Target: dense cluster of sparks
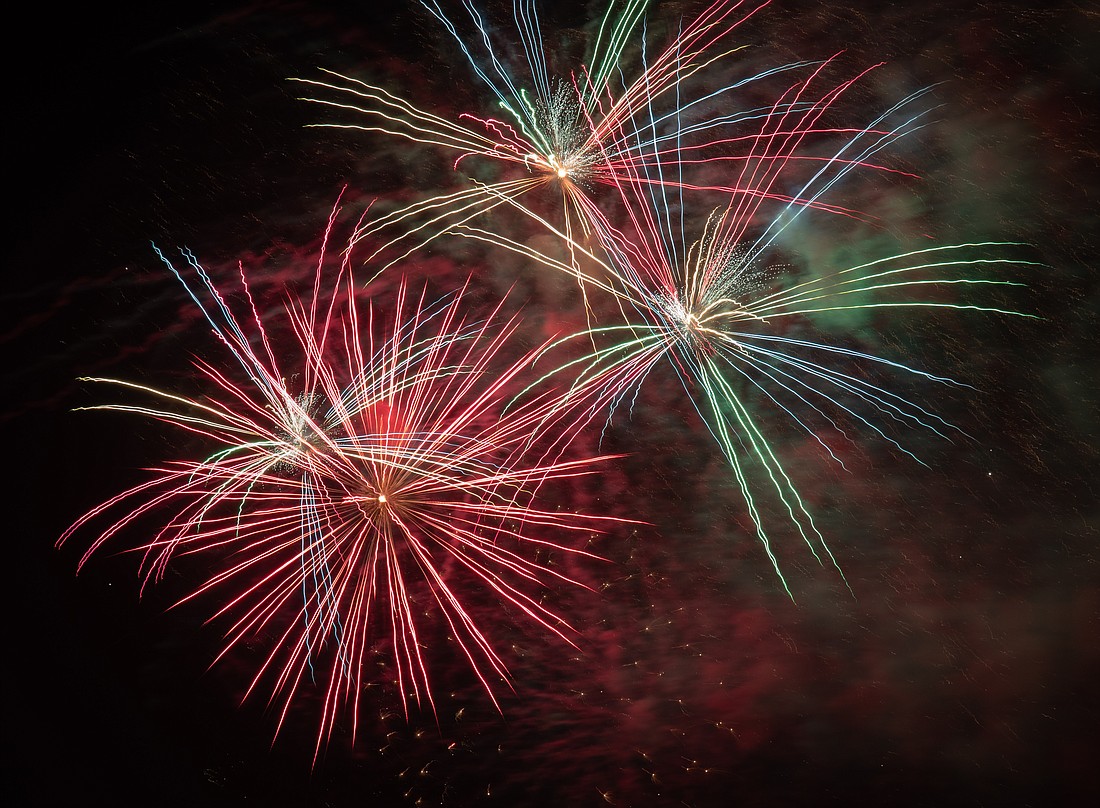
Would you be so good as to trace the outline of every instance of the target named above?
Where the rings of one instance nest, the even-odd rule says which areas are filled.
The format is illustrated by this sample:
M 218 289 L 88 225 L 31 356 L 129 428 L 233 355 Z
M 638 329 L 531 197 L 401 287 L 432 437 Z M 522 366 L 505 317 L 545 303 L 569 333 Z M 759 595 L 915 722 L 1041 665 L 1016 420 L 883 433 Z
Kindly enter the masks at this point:
M 599 23 L 587 59 L 564 74 L 555 74 L 543 46 L 534 0 L 514 0 L 516 30 L 525 58 L 523 65 L 506 65 L 492 39 L 491 28 L 471 2 L 464 2 L 469 32 L 464 36 L 436 0 L 420 2 L 454 38 L 474 72 L 496 100 L 501 117 L 466 112 L 447 117 L 426 111 L 381 87 L 326 70 L 324 79 L 297 79 L 314 92 L 306 100 L 352 114 L 349 122 L 328 121 L 316 125 L 387 134 L 455 152 L 454 168 L 459 169 L 466 160 L 478 157 L 524 169 L 519 176 L 474 185 L 421 200 L 368 222 L 355 237 L 362 239 L 393 233 L 376 251 L 413 242 L 400 256 L 405 257 L 453 225 L 462 224 L 537 189 L 555 185 L 562 199 L 561 225 L 570 236 L 587 236 L 591 209 L 599 207 L 588 192 L 596 186 L 629 181 L 653 154 L 678 153 L 677 160 L 686 165 L 694 156 L 719 149 L 729 142 L 728 129 L 760 113 L 752 110 L 709 115 L 702 110 L 733 103 L 736 91 L 769 75 L 805 67 L 805 63 L 787 65 L 740 78 L 721 88 L 686 99 L 682 90 L 709 67 L 735 54 L 740 48 L 722 49 L 727 36 L 767 4 L 761 0 L 717 1 L 692 21 L 681 26 L 664 49 L 650 57 L 642 25 L 648 0 L 612 2 Z M 690 119 L 694 122 L 671 135 L 666 124 Z M 646 110 L 654 119 L 643 128 L 638 118 Z
M 179 555 L 201 553 L 221 559 L 212 574 L 188 599 L 215 592 L 223 604 L 214 616 L 229 619 L 224 653 L 262 632 L 276 637 L 248 692 L 266 680 L 280 703 L 280 724 L 304 681 L 318 679 L 325 688 L 319 743 L 328 737 L 343 705 L 351 704 L 354 730 L 362 685 L 372 678 L 378 647 L 389 647 L 395 667 L 390 679 L 403 699 L 432 707 L 430 678 L 420 637 L 421 613 L 436 611 L 491 698 L 496 685 L 509 679 L 505 664 L 463 603 L 463 593 L 483 589 L 568 643 L 570 624 L 539 602 L 537 589 L 571 580 L 537 559 L 551 551 L 577 554 L 606 519 L 537 507 L 536 494 L 545 481 L 592 473 L 603 457 L 563 460 L 562 442 L 546 432 L 544 413 L 562 408 L 553 391 L 516 403 L 512 384 L 545 345 L 507 360 L 518 318 L 494 312 L 475 321 L 466 313 L 463 290 L 434 302 L 399 285 L 395 301 L 372 302 L 360 313 L 349 251 L 344 253 L 331 293 L 323 292 L 323 254 L 310 302 L 292 299 L 284 307 L 297 343 L 294 355 L 273 346 L 241 270 L 241 289 L 249 306 L 240 317 L 191 253 L 183 250 L 184 271 L 157 250 L 166 266 L 179 278 L 238 367 L 223 370 L 200 360 L 195 369 L 211 392 L 199 400 L 113 379 L 93 379 L 141 392 L 158 404 L 97 407 L 139 413 L 200 435 L 218 448 L 204 460 L 180 461 L 155 470 L 151 478 L 87 513 L 61 539 L 123 509 L 87 550 L 81 563 L 147 513 L 171 513 L 157 534 L 139 546 L 146 582 L 162 576 L 169 562 Z M 391 307 L 390 322 L 384 324 L 381 306 Z M 554 541 L 573 532 L 581 541 Z
M 462 597 L 472 582 L 568 642 L 569 623 L 541 604 L 531 588 L 570 580 L 538 559 L 542 550 L 583 553 L 582 544 L 553 537 L 591 535 L 601 518 L 539 506 L 536 495 L 547 480 L 589 473 L 602 458 L 566 459 L 572 438 L 631 402 L 647 378 L 677 382 L 726 459 L 749 517 L 783 587 L 790 593 L 774 548 L 782 529 L 794 530 L 818 560 L 841 569 L 768 433 L 770 413 L 778 413 L 836 456 L 819 434 L 822 423 L 849 441 L 851 428 L 871 433 L 909 454 L 895 427 L 920 427 L 946 437 L 957 429 L 930 410 L 887 389 L 879 374 L 911 374 L 933 383 L 955 382 L 832 339 L 815 323 L 828 312 L 859 309 L 940 308 L 1019 314 L 962 298 L 952 292 L 1014 282 L 985 274 L 1019 261 L 1012 244 L 985 242 L 905 249 L 854 265 L 794 271 L 775 257 L 792 253 L 793 224 L 809 217 L 847 217 L 874 227 L 875 216 L 830 200 L 830 191 L 852 174 L 907 173 L 881 159 L 892 144 L 923 126 L 922 90 L 898 101 L 856 128 L 832 123 L 837 103 L 868 71 L 829 82 L 835 58 L 739 73 L 738 46 L 727 41 L 766 1 L 716 0 L 650 55 L 644 0 L 613 1 L 594 29 L 589 57 L 566 73 L 547 53 L 533 0 L 513 2 L 522 64 L 510 64 L 481 12 L 465 0 L 462 26 L 435 0 L 420 3 L 448 32 L 500 111 L 436 114 L 366 81 L 325 71 L 324 78 L 301 79 L 312 101 L 351 117 L 317 124 L 403 138 L 451 152 L 458 173 L 472 160 L 492 160 L 506 169 L 496 181 L 463 180 L 459 188 L 361 219 L 336 270 L 320 260 L 310 301 L 291 299 L 286 308 L 299 359 L 292 369 L 267 334 L 241 271 L 248 312 L 239 317 L 190 252 L 185 273 L 162 255 L 236 362 L 231 371 L 200 361 L 196 372 L 212 391 L 199 400 L 112 380 L 161 404 L 117 405 L 198 434 L 217 447 L 205 460 L 173 463 L 80 519 L 66 535 L 128 507 L 91 545 L 83 560 L 147 514 L 170 513 L 157 535 L 140 544 L 147 580 L 184 552 L 214 554 L 224 563 L 192 596 L 217 592 L 228 620 L 226 653 L 262 630 L 277 637 L 252 685 L 267 681 L 283 716 L 306 679 L 325 681 L 318 750 L 348 703 L 356 717 L 369 659 L 388 648 L 400 698 L 432 706 L 431 681 L 421 638 L 421 615 L 430 604 L 490 695 L 508 670 Z M 375 299 L 360 313 L 352 255 L 380 273 L 444 235 L 476 239 L 577 279 L 583 291 L 589 326 L 505 360 L 518 322 L 496 310 L 471 320 L 462 291 L 437 301 L 410 293 L 403 281 L 386 319 Z M 554 238 L 563 251 L 553 254 L 492 226 L 496 208 L 516 211 Z M 562 212 L 548 214 L 529 192 L 557 188 Z M 546 370 L 547 355 L 582 347 Z M 739 92 L 752 85 L 751 102 L 738 108 Z M 766 104 L 759 87 L 781 82 Z M 768 522 L 772 511 L 786 515 L 786 528 Z

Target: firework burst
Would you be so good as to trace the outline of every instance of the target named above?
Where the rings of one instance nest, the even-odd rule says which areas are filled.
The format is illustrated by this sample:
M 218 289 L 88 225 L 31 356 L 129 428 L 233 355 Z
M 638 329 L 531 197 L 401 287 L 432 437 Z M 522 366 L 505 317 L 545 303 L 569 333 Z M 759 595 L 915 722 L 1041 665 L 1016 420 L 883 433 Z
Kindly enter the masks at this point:
M 362 690 L 377 677 L 397 689 L 407 712 L 411 702 L 435 710 L 423 625 L 435 620 L 488 692 L 509 681 L 508 670 L 466 600 L 488 597 L 568 643 L 570 624 L 541 602 L 539 591 L 549 584 L 577 583 L 550 566 L 552 553 L 590 554 L 581 549 L 608 519 L 537 507 L 536 493 L 547 481 L 592 473 L 603 457 L 563 460 L 564 440 L 540 428 L 561 400 L 550 390 L 509 408 L 518 377 L 544 345 L 509 362 L 505 356 L 520 320 L 495 310 L 476 321 L 463 313 L 468 304 L 463 290 L 433 302 L 401 285 L 388 319 L 373 302 L 361 313 L 356 304 L 350 252 L 344 252 L 331 292 L 322 291 L 323 249 L 310 303 L 292 297 L 285 306 L 294 339 L 294 360 L 263 323 L 241 269 L 242 317 L 191 253 L 183 250 L 184 270 L 160 255 L 201 309 L 237 366 L 225 369 L 199 359 L 198 377 L 209 389 L 203 398 L 190 398 L 119 380 L 95 379 L 147 395 L 159 405 L 116 404 L 95 408 L 139 413 L 199 435 L 216 447 L 203 461 L 181 460 L 152 470 L 151 478 L 90 511 L 66 532 L 61 542 L 122 510 L 91 544 L 80 563 L 147 519 L 159 519 L 155 535 L 138 543 L 145 584 L 160 577 L 173 559 L 194 553 L 210 559 L 212 574 L 184 601 L 211 594 L 222 603 L 213 617 L 229 621 L 221 657 L 258 638 L 270 647 L 245 696 L 266 685 L 282 726 L 290 706 L 311 680 L 324 693 L 316 751 L 329 741 L 337 721 L 349 710 L 354 737 Z M 380 678 L 375 667 L 387 653 L 393 663 Z
M 785 517 L 818 561 L 840 567 L 767 433 L 765 412 L 776 409 L 843 466 L 822 434 L 830 432 L 851 443 L 859 432 L 870 432 L 920 462 L 905 446 L 897 428 L 923 427 L 946 439 L 962 431 L 930 410 L 885 388 L 884 373 L 910 374 L 931 383 L 966 385 L 851 346 L 826 321 L 829 315 L 860 310 L 947 309 L 1025 316 L 1021 312 L 973 302 L 951 294 L 966 289 L 1021 285 L 988 272 L 1031 263 L 1019 258 L 1021 245 L 992 241 L 910 249 L 847 267 L 812 267 L 804 274 L 775 258 L 790 249 L 795 224 L 809 211 L 847 214 L 870 225 L 871 218 L 828 204 L 826 195 L 853 171 L 865 167 L 892 170 L 876 162 L 878 153 L 919 128 L 924 111 L 907 111 L 918 92 L 893 105 L 863 128 L 821 128 L 820 117 L 855 78 L 809 102 L 804 99 L 809 82 L 792 87 L 763 118 L 756 135 L 737 141 L 747 150 L 734 160 L 740 163 L 736 184 L 723 202 L 702 215 L 684 183 L 667 183 L 661 178 L 682 175 L 681 157 L 658 148 L 621 167 L 615 206 L 586 208 L 598 249 L 571 243 L 591 268 L 583 278 L 612 295 L 619 324 L 595 325 L 568 339 L 591 345 L 591 352 L 552 371 L 547 377 L 570 377 L 573 398 L 597 419 L 633 401 L 641 384 L 660 366 L 670 367 L 727 460 L 757 536 L 789 595 L 764 505 Z M 514 250 L 546 266 L 576 275 L 576 266 L 491 230 L 467 224 L 452 228 L 457 234 Z M 802 152 L 806 136 L 828 130 L 840 138 L 831 152 Z M 565 240 L 570 235 L 522 206 L 516 207 Z
M 796 204 L 822 204 L 787 196 L 779 188 L 698 184 L 688 175 L 729 158 L 730 147 L 752 136 L 743 132 L 763 118 L 775 122 L 769 137 L 785 141 L 789 149 L 773 149 L 767 159 L 776 162 L 796 161 L 795 146 L 808 136 L 837 133 L 810 125 L 851 82 L 814 101 L 802 97 L 810 81 L 827 63 L 800 62 L 759 70 L 741 68 L 746 73 L 715 89 L 696 87 L 692 79 L 729 62 L 744 46 L 724 47 L 727 36 L 768 4 L 763 0 L 719 0 L 671 33 L 669 46 L 650 55 L 644 21 L 647 0 L 610 3 L 592 38 L 588 58 L 577 68 L 556 73 L 545 51 L 536 6 L 532 0 L 515 0 L 513 14 L 523 57 L 511 60 L 502 55 L 508 46 L 494 41 L 493 29 L 472 3 L 464 2 L 468 25 L 456 24 L 436 0 L 421 3 L 455 40 L 478 78 L 502 110 L 502 118 L 468 112 L 449 117 L 427 111 L 377 85 L 326 70 L 324 79 L 296 79 L 315 92 L 305 99 L 351 116 L 348 123 L 326 122 L 317 126 L 379 133 L 441 148 L 456 154 L 454 168 L 479 158 L 519 170 L 491 183 L 475 180 L 460 190 L 428 198 L 368 220 L 355 238 L 379 238 L 377 253 L 400 244 L 399 260 L 451 228 L 462 226 L 500 205 L 513 204 L 533 190 L 556 187 L 563 207 L 557 222 L 569 244 L 587 242 L 602 200 L 592 201 L 595 188 L 639 181 L 664 186 L 757 193 Z M 735 95 L 753 84 L 794 71 L 807 72 L 777 104 L 767 107 L 738 108 Z M 796 137 L 784 128 L 792 118 L 801 118 Z M 584 284 L 575 254 L 571 262 L 579 281 Z

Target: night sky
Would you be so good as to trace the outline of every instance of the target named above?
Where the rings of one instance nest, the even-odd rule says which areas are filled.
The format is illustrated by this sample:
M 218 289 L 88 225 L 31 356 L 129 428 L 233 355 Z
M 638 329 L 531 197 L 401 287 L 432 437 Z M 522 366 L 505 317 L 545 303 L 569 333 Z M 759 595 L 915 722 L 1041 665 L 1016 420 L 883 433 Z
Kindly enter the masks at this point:
M 409 201 L 453 180 L 449 157 L 366 134 L 307 128 L 321 114 L 288 79 L 326 68 L 371 78 L 440 113 L 488 103 L 460 53 L 419 5 L 368 0 L 358 4 L 179 4 L 115 18 L 42 6 L 9 32 L 7 83 L 9 250 L 4 291 L 4 434 L 8 449 L 8 612 L 5 789 L 17 805 L 463 805 L 767 806 L 800 805 L 1004 806 L 1088 804 L 1099 795 L 1100 511 L 1097 493 L 1100 227 L 1096 108 L 1100 79 L 1100 13 L 1086 2 L 853 4 L 777 0 L 739 32 L 761 65 L 844 53 L 847 65 L 888 62 L 843 111 L 935 84 L 930 125 L 903 142 L 898 157 L 922 179 L 856 183 L 847 199 L 888 219 L 896 232 L 931 234 L 939 244 L 990 238 L 1023 243 L 1032 266 L 1006 301 L 1042 319 L 1000 318 L 973 312 L 870 318 L 849 324 L 852 344 L 966 382 L 968 389 L 883 377 L 968 433 L 950 442 L 912 432 L 907 445 L 926 467 L 869 434 L 844 449 L 845 473 L 779 414 L 763 415 L 851 586 L 783 537 L 794 602 L 784 593 L 756 539 L 724 460 L 670 373 L 651 378 L 632 411 L 576 449 L 628 454 L 599 477 L 552 491 L 566 506 L 647 523 L 609 531 L 596 549 L 607 560 L 569 567 L 591 590 L 569 588 L 548 597 L 578 630 L 576 650 L 483 604 L 480 615 L 505 649 L 515 691 L 501 690 L 499 714 L 444 640 L 431 649 L 439 712 L 404 715 L 394 694 L 372 685 L 355 745 L 343 725 L 313 765 L 317 696 L 306 691 L 272 747 L 276 719 L 258 697 L 240 702 L 260 650 L 250 647 L 211 668 L 221 637 L 210 601 L 169 608 L 201 580 L 201 563 L 186 560 L 140 598 L 136 558 L 104 551 L 76 577 L 81 540 L 56 550 L 56 538 L 85 511 L 142 478 L 142 467 L 204 451 L 194 439 L 126 413 L 74 412 L 116 395 L 76 378 L 101 374 L 182 391 L 194 382 L 189 358 L 224 359 L 201 316 L 149 246 L 189 246 L 220 280 L 232 279 L 239 259 L 250 269 L 258 298 L 271 304 L 310 279 L 319 235 L 341 189 L 350 212 L 376 197 Z M 576 322 L 576 289 L 482 246 L 448 241 L 420 255 L 415 271 L 441 285 L 473 276 L 478 300 L 506 292 L 528 312 L 532 339 Z M 863 255 L 865 231 L 821 215 L 806 221 L 799 253 L 812 260 Z M 601 4 L 568 1 L 543 14 L 547 42 L 571 43 Z M 655 19 L 666 22 L 702 4 L 656 2 Z

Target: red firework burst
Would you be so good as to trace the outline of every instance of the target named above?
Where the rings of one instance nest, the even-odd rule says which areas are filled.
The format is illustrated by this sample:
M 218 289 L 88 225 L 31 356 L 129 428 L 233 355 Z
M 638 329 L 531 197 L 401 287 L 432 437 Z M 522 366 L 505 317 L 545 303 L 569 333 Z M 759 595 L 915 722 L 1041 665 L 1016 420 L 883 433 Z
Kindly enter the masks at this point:
M 407 713 L 410 701 L 435 709 L 422 633 L 428 620 L 440 620 L 495 704 L 494 687 L 509 682 L 508 669 L 463 598 L 487 596 L 568 643 L 569 623 L 539 601 L 536 593 L 546 585 L 577 582 L 549 567 L 549 552 L 589 555 L 581 549 L 604 518 L 539 507 L 536 494 L 547 480 L 590 474 L 607 456 L 567 459 L 562 454 L 576 422 L 561 410 L 563 398 L 552 390 L 515 399 L 516 381 L 545 345 L 508 359 L 520 318 L 503 315 L 500 306 L 477 320 L 469 317 L 466 289 L 437 300 L 411 293 L 403 280 L 388 318 L 372 300 L 359 312 L 350 250 L 343 253 L 330 294 L 322 291 L 324 246 L 309 303 L 291 296 L 284 307 L 296 345 L 287 352 L 264 326 L 241 269 L 241 306 L 234 306 L 188 250 L 184 271 L 157 252 L 193 298 L 236 363 L 224 368 L 197 359 L 197 377 L 209 390 L 197 399 L 123 381 L 94 379 L 143 393 L 159 404 L 114 404 L 96 408 L 140 413 L 202 436 L 214 447 L 204 460 L 181 459 L 153 469 L 151 478 L 96 507 L 65 532 L 59 544 L 103 518 L 110 521 L 84 553 L 81 566 L 104 545 L 132 532 L 147 515 L 158 520 L 155 535 L 137 541 L 145 584 L 157 578 L 180 555 L 204 554 L 214 570 L 184 600 L 210 594 L 220 602 L 214 617 L 230 620 L 221 657 L 260 636 L 270 646 L 245 695 L 266 687 L 279 711 L 277 734 L 293 701 L 311 678 L 324 690 L 316 752 L 331 738 L 337 718 L 350 709 L 354 737 L 363 687 L 373 679 L 376 654 L 388 649 L 394 672 L 383 677 L 397 688 Z M 326 245 L 338 212 L 334 210 L 325 233 Z

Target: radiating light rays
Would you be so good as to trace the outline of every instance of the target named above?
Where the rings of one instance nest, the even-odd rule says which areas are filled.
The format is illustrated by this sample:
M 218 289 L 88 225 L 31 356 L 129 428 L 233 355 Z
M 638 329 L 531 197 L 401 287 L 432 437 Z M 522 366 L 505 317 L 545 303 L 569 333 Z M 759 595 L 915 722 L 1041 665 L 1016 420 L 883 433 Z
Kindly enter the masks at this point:
M 749 552 L 764 582 L 803 600 L 800 577 L 813 557 L 827 569 L 809 573 L 867 597 L 864 575 L 847 567 L 854 535 L 837 529 L 860 471 L 859 446 L 873 442 L 892 457 L 935 465 L 934 439 L 957 440 L 969 426 L 917 392 L 959 384 L 875 332 L 907 315 L 1014 314 L 1007 272 L 1022 263 L 1018 244 L 986 242 L 911 249 L 884 212 L 842 186 L 860 174 L 910 184 L 891 147 L 925 125 L 927 90 L 919 90 L 848 127 L 843 116 L 866 107 L 866 71 L 836 77 L 844 56 L 762 69 L 719 42 L 726 23 L 687 24 L 670 49 L 652 55 L 639 1 L 621 19 L 609 11 L 587 64 L 562 72 L 530 3 L 517 2 L 518 48 L 500 48 L 472 5 L 425 4 L 474 25 L 451 30 L 501 106 L 440 113 L 422 97 L 414 105 L 382 87 L 334 74 L 305 84 L 334 122 L 417 145 L 411 153 L 450 153 L 455 171 L 415 203 L 411 186 L 379 201 L 355 230 L 343 261 L 318 261 L 313 286 L 273 315 L 256 282 L 226 283 L 189 253 L 163 255 L 230 354 L 205 356 L 188 382 L 205 396 L 109 380 L 125 403 L 106 407 L 168 422 L 205 449 L 156 466 L 146 481 L 88 513 L 63 539 L 73 545 L 91 535 L 88 557 L 119 547 L 137 551 L 146 585 L 173 569 L 200 569 L 184 600 L 205 611 L 225 634 L 218 660 L 252 660 L 246 695 L 274 712 L 280 737 L 293 734 L 302 714 L 316 715 L 316 754 L 341 735 L 369 736 L 378 716 L 373 704 L 401 699 L 405 713 L 434 713 L 455 677 L 506 708 L 512 672 L 527 693 L 537 672 L 510 643 L 512 618 L 556 647 L 576 640 L 561 603 L 586 601 L 585 582 L 615 598 L 614 571 L 597 583 L 586 577 L 594 535 L 615 520 L 569 513 L 586 499 L 605 514 L 650 508 L 669 532 L 638 537 L 654 550 L 646 578 L 698 565 L 724 593 L 748 584 L 745 564 L 722 562 Z M 398 293 L 355 304 L 363 281 L 442 235 L 470 238 L 522 256 L 498 265 L 466 254 L 470 274 L 496 284 L 513 269 L 559 274 L 530 284 L 542 308 L 530 330 L 462 291 L 439 299 L 399 282 L 401 266 L 381 279 Z M 566 478 L 589 474 L 604 457 L 577 457 L 578 445 L 602 434 L 609 440 L 669 455 L 642 457 L 612 495 Z M 874 242 L 835 251 L 867 257 L 831 259 L 810 249 L 869 231 Z M 665 707 L 643 697 L 631 711 L 678 710 L 672 692 Z M 719 2 L 711 9 L 742 9 L 729 24 L 764 4 Z M 564 324 L 579 332 L 528 348 Z M 907 490 L 879 508 L 908 508 Z M 605 659 L 613 679 L 622 643 Z M 837 467 L 858 472 L 837 485 Z M 591 665 L 569 653 L 569 669 Z
M 502 112 L 500 117 L 470 112 L 441 116 L 373 84 L 325 70 L 323 79 L 296 79 L 315 92 L 304 99 L 347 114 L 346 122 L 335 120 L 315 124 L 319 126 L 377 132 L 456 153 L 455 168 L 461 168 L 467 160 L 481 158 L 519 170 L 496 180 L 436 195 L 370 218 L 356 238 L 378 240 L 375 255 L 397 248 L 396 262 L 451 228 L 463 226 L 502 204 L 525 204 L 541 210 L 542 203 L 517 201 L 535 189 L 553 186 L 559 190 L 562 212 L 555 220 L 570 242 L 585 243 L 591 233 L 590 208 L 601 204 L 590 199 L 597 186 L 640 180 L 655 154 L 671 170 L 647 172 L 645 181 L 701 189 L 709 186 L 691 179 L 700 163 L 708 163 L 745 137 L 735 132 L 763 117 L 777 121 L 771 139 L 792 139 L 780 126 L 796 116 L 820 115 L 833 99 L 816 105 L 793 94 L 772 107 L 740 109 L 737 93 L 755 83 L 791 72 L 820 71 L 820 65 L 806 61 L 763 69 L 733 67 L 734 56 L 744 46 L 724 44 L 728 35 L 768 4 L 759 0 L 719 0 L 669 34 L 670 45 L 650 55 L 643 21 L 646 1 L 611 2 L 593 37 L 587 62 L 556 76 L 546 54 L 534 2 L 517 0 L 512 7 L 523 58 L 507 58 L 489 25 L 471 2 L 463 2 L 467 24 L 458 25 L 436 0 L 425 0 L 422 4 L 450 34 Z M 738 77 L 699 89 L 703 76 L 716 75 L 720 66 L 724 77 Z M 799 137 L 835 133 L 816 130 L 802 122 Z M 769 160 L 801 159 L 772 148 Z M 778 198 L 799 204 L 798 200 L 769 189 Z
M 463 290 L 434 301 L 401 283 L 391 307 L 373 300 L 360 312 L 350 250 L 334 268 L 321 252 L 310 300 L 287 299 L 288 339 L 272 332 L 252 297 L 243 268 L 239 292 L 223 292 L 190 252 L 183 250 L 184 268 L 157 252 L 200 307 L 233 361 L 196 360 L 196 380 L 207 389 L 200 399 L 123 381 L 96 379 L 148 397 L 154 404 L 119 404 L 94 408 L 140 413 L 198 435 L 213 448 L 204 460 L 183 459 L 153 468 L 148 480 L 96 507 L 65 532 L 59 543 L 99 530 L 80 562 L 82 566 L 110 541 L 140 552 L 145 583 L 163 575 L 173 559 L 200 554 L 212 572 L 185 600 L 215 598 L 214 618 L 227 624 L 221 657 L 256 641 L 267 648 L 245 696 L 268 688 L 280 729 L 308 682 L 317 682 L 321 703 L 316 749 L 319 754 L 340 721 L 349 714 L 352 737 L 360 720 L 362 690 L 373 682 L 396 688 L 403 702 L 434 710 L 430 657 L 458 652 L 491 697 L 510 675 L 490 636 L 500 615 L 486 615 L 484 603 L 494 601 L 569 643 L 570 625 L 542 601 L 547 586 L 578 583 L 547 562 L 548 553 L 590 555 L 584 548 L 600 528 L 620 520 L 538 506 L 538 491 L 549 481 L 591 474 L 606 457 L 565 457 L 569 434 L 580 426 L 568 413 L 569 402 L 548 388 L 514 403 L 519 377 L 546 345 L 514 352 L 518 316 L 506 317 L 499 306 L 485 316 L 473 316 Z M 432 637 L 449 636 L 449 648 L 426 648 L 428 626 Z M 129 536 L 152 523 L 153 535 Z
M 670 367 L 726 458 L 758 537 L 784 587 L 790 592 L 773 544 L 778 523 L 765 515 L 764 507 L 783 515 L 816 557 L 840 568 L 772 439 L 774 413 L 780 413 L 843 467 L 826 436 L 832 431 L 844 442 L 856 442 L 863 434 L 882 439 L 917 462 L 924 462 L 906 446 L 905 431 L 920 428 L 949 440 L 963 432 L 931 410 L 890 390 L 889 379 L 901 373 L 944 385 L 960 383 L 882 356 L 831 341 L 827 331 L 814 326 L 816 314 L 861 308 L 939 308 L 1027 316 L 1017 311 L 935 297 L 945 287 L 985 285 L 1020 285 L 1013 281 L 974 276 L 944 277 L 947 272 L 973 273 L 1029 264 L 1016 257 L 1019 245 L 988 243 L 924 249 L 783 287 L 781 271 L 768 276 L 777 289 L 746 283 L 743 271 L 725 266 L 716 271 L 697 264 L 677 287 L 655 286 L 650 295 L 635 300 L 630 323 L 591 329 L 573 338 L 598 346 L 587 355 L 551 372 L 573 381 L 573 396 L 585 403 L 594 421 L 632 403 L 640 386 L 661 367 Z M 728 252 L 694 246 L 688 256 L 729 256 Z M 911 296 L 921 289 L 933 293 L 926 297 Z M 907 297 L 883 297 L 900 292 Z
M 590 344 L 593 350 L 547 374 L 571 382 L 573 396 L 595 421 L 633 403 L 640 386 L 661 367 L 670 367 L 725 457 L 757 535 L 784 587 L 790 592 L 775 545 L 778 514 L 790 525 L 817 559 L 840 568 L 772 437 L 772 413 L 778 413 L 840 463 L 823 434 L 833 432 L 846 442 L 868 433 L 919 461 L 905 443 L 904 430 L 917 427 L 947 438 L 960 432 L 926 407 L 888 390 L 888 375 L 902 372 L 935 383 L 956 384 L 950 380 L 858 348 L 824 327 L 826 318 L 855 310 L 946 309 L 1029 316 L 964 295 L 967 290 L 1020 284 L 1004 277 L 1005 270 L 1027 266 L 1020 244 L 987 241 L 909 250 L 843 268 L 812 265 L 804 272 L 777 264 L 776 254 L 798 257 L 784 236 L 795 221 L 843 211 L 828 204 L 828 196 L 856 168 L 884 169 L 876 155 L 920 127 L 924 109 L 908 109 L 921 91 L 889 107 L 863 128 L 821 128 L 820 118 L 855 78 L 824 93 L 809 94 L 817 74 L 785 91 L 753 137 L 737 141 L 748 148 L 725 202 L 707 213 L 684 184 L 665 180 L 682 176 L 682 160 L 650 142 L 650 152 L 621 167 L 616 204 L 587 207 L 588 222 L 600 248 L 590 250 L 574 243 L 575 254 L 584 253 L 593 287 L 612 294 L 611 315 L 570 339 Z M 470 223 L 452 229 L 455 233 L 514 250 L 555 269 L 576 273 L 577 269 L 550 255 L 534 256 L 530 246 Z M 800 152 L 807 136 L 830 131 L 835 137 L 829 151 Z M 517 203 L 514 207 L 562 239 L 570 235 Z

